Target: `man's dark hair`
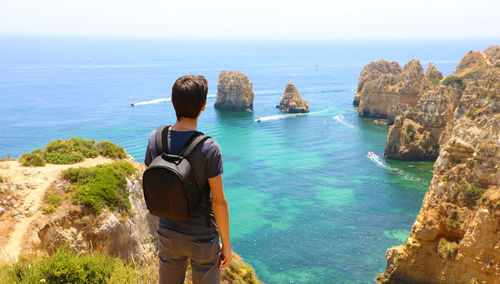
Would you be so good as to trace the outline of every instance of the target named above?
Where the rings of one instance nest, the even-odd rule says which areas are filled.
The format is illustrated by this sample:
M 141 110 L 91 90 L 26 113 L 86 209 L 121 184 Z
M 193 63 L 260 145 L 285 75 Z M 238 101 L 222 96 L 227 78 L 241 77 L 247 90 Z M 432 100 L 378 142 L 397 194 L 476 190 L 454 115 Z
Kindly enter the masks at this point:
M 206 99 L 208 91 L 208 83 L 204 76 L 195 76 L 190 74 L 181 77 L 176 80 L 172 88 L 172 102 L 176 112 L 177 120 L 182 117 L 191 118 L 197 118 Z

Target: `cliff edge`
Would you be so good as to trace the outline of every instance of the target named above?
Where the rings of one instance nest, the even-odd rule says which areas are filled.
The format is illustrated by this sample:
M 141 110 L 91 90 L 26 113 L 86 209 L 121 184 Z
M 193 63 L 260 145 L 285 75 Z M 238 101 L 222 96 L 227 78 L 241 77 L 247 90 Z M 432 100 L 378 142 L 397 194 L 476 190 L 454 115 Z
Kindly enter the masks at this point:
M 386 254 L 387 264 L 385 272 L 379 275 L 376 280 L 380 283 L 500 283 L 500 59 L 500 47 L 494 45 L 483 52 L 471 52 L 464 57 L 449 80 L 449 86 L 430 91 L 426 100 L 411 114 L 406 115 L 399 123 L 404 130 L 405 125 L 412 125 L 416 133 L 422 122 L 432 128 L 431 120 L 436 119 L 436 125 L 441 125 L 449 119 L 439 138 L 440 151 L 434 166 L 433 178 L 410 234 L 404 245 L 388 249 Z M 445 105 L 446 100 L 450 102 L 451 107 Z M 420 118 L 427 111 L 430 115 Z M 431 104 L 431 98 L 439 101 Z
M 146 282 L 157 282 L 157 218 L 149 214 L 144 201 L 142 187 L 142 174 L 146 167 L 135 160 L 124 152 L 123 148 L 107 141 L 97 142 L 80 138 L 73 138 L 68 140 L 57 140 L 50 143 L 43 149 L 37 149 L 17 160 L 0 161 L 0 253 L 0 282 L 8 278 L 10 283 L 20 281 L 23 275 L 11 272 L 17 266 L 36 266 L 45 261 L 50 262 L 50 257 L 61 249 L 68 249 L 74 253 L 95 253 L 120 258 L 132 270 L 142 271 L 147 270 Z M 253 269 L 236 255 L 233 263 L 222 274 L 223 283 L 231 283 L 236 280 L 240 283 L 258 283 Z M 137 283 L 137 277 L 129 281 L 120 281 L 112 283 Z M 30 263 L 29 259 L 39 259 L 34 263 Z

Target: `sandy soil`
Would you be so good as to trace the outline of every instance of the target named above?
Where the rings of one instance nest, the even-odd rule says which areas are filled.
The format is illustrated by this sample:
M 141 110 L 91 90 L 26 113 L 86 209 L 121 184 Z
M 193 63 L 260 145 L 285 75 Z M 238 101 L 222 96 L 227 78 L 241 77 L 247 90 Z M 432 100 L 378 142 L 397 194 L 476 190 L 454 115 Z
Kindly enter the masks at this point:
M 76 164 L 66 165 L 60 165 L 48 164 L 43 167 L 25 167 L 21 165 L 16 161 L 8 161 L 0 162 L 0 176 L 7 177 L 9 182 L 20 185 L 24 185 L 24 190 L 16 190 L 10 194 L 17 198 L 19 206 L 16 210 L 21 213 L 14 218 L 13 216 L 15 211 L 11 208 L 1 205 L 6 211 L 0 218 L 0 262 L 11 261 L 16 261 L 26 245 L 29 245 L 29 240 L 33 239 L 35 232 L 28 232 L 31 223 L 35 222 L 43 217 L 41 208 L 43 204 L 43 199 L 47 190 L 58 177 L 59 179 L 61 171 L 73 167 L 89 167 L 112 162 L 114 161 L 111 159 L 99 156 L 98 158 L 88 159 Z

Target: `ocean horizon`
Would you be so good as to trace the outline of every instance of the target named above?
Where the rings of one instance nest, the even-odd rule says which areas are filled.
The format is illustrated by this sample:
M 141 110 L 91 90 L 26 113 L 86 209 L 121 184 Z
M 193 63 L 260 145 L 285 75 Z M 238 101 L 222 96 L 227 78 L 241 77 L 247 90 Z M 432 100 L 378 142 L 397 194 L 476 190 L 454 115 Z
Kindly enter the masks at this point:
M 399 62 L 402 67 L 412 59 L 418 59 L 425 69 L 431 61 L 446 76 L 451 74 L 463 55 L 472 50 L 481 50 L 498 43 L 497 39 L 417 40 L 232 41 L 226 40 L 201 41 L 193 40 L 14 37 L 0 36 L 0 101 L 3 111 L 0 120 L 0 158 L 9 155 L 14 157 L 44 146 L 52 140 L 79 137 L 110 140 L 123 147 L 137 162 L 143 162 L 149 132 L 159 126 L 175 123 L 175 114 L 169 98 L 173 82 L 180 76 L 191 73 L 205 76 L 209 83 L 207 107 L 200 117 L 199 129 L 214 138 L 221 146 L 224 164 L 223 182 L 230 209 L 230 230 L 233 249 L 254 268 L 259 279 L 266 283 L 370 283 L 386 267 L 385 250 L 404 242 L 418 213 L 432 177 L 433 163 L 397 161 L 383 158 L 388 126 L 374 125 L 371 118 L 359 117 L 352 104 L 360 72 L 367 63 L 380 59 Z M 255 94 L 253 112 L 233 112 L 214 109 L 218 75 L 223 70 L 243 72 L 250 78 Z M 293 82 L 305 100 L 309 101 L 310 114 L 298 115 L 285 114 L 276 108 L 288 81 Z

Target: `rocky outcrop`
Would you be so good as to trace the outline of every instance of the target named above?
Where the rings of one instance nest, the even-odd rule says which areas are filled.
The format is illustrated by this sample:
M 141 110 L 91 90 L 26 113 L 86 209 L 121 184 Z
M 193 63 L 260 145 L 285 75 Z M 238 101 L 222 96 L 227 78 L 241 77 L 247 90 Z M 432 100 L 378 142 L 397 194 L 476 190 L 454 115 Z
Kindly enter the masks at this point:
M 252 111 L 254 98 L 253 86 L 246 75 L 238 71 L 223 71 L 219 74 L 217 96 L 214 106 L 215 108 L 236 111 Z
M 433 80 L 437 79 L 439 80 L 443 79 L 443 75 L 442 72 L 438 71 L 438 70 L 432 62 L 430 62 L 427 68 L 425 75 L 428 79 Z
M 39 226 L 38 235 L 41 247 L 51 251 L 63 245 L 68 245 L 76 251 L 87 251 L 94 250 L 124 259 L 142 262 L 150 262 L 156 255 L 156 245 L 152 240 L 156 233 L 157 218 L 149 214 L 144 201 L 140 179 L 135 178 L 142 175 L 133 175 L 127 179 L 127 188 L 132 208 L 127 212 L 103 210 L 101 214 L 96 214 L 93 210 L 79 205 L 63 205 Z M 54 188 L 70 188 L 66 181 L 59 181 Z M 137 162 L 136 167 L 142 167 Z
M 358 87 L 353 104 L 359 104 L 359 115 L 378 118 L 388 118 L 390 123 L 393 122 L 395 115 L 392 111 L 396 105 L 404 104 L 410 107 L 415 106 L 426 89 L 430 88 L 431 83 L 428 78 L 424 74 L 422 66 L 418 60 L 413 60 L 407 63 L 402 70 L 397 62 L 388 62 L 384 60 L 381 60 L 371 63 L 364 67 L 362 72 L 358 81 Z M 401 108 L 399 106 L 396 110 Z
M 491 72 L 496 73 L 492 60 L 496 60 L 498 48 L 492 47 L 483 52 L 471 52 L 463 58 L 453 74 L 444 80 L 442 86 L 431 85 L 415 107 L 405 109 L 401 104 L 391 107 L 389 118 L 389 124 L 394 120 L 394 124 L 390 129 L 384 154 L 389 158 L 407 160 L 428 160 L 433 161 L 437 158 L 440 146 L 442 142 L 440 138 L 448 124 L 456 115 L 463 115 L 474 101 L 486 96 L 492 92 L 492 82 L 497 80 Z M 474 98 L 474 94 L 479 94 L 480 98 Z
M 388 264 L 385 272 L 376 277 L 379 283 L 500 283 L 500 65 L 498 48 L 490 48 L 485 52 L 472 52 L 465 56 L 452 76 L 464 81 L 456 84 L 457 79 L 449 80 L 449 86 L 440 88 L 441 96 L 455 102 L 451 118 L 449 107 L 445 107 L 439 100 L 434 103 L 428 99 L 437 98 L 434 90 L 427 92 L 425 102 L 419 103 L 419 110 L 396 118 L 396 123 L 401 125 L 400 136 L 405 134 L 405 125 L 412 125 L 418 134 L 418 127 L 425 123 L 424 132 L 448 121 L 439 138 L 440 151 L 434 166 L 433 178 L 410 234 L 404 245 L 389 249 L 386 254 Z M 434 115 L 428 116 L 423 113 L 435 110 Z
M 396 117 L 393 124 L 389 130 L 385 151 L 385 156 L 396 159 L 407 160 L 428 160 L 432 161 L 436 159 L 439 152 L 439 139 L 447 124 L 452 119 L 455 108 L 456 98 L 446 87 L 438 87 L 433 90 L 429 91 L 423 95 L 418 104 L 413 108 L 406 111 L 401 115 Z
M 370 96 L 364 94 L 379 93 L 385 93 L 389 85 L 397 83 L 399 79 L 399 75 L 402 71 L 400 65 L 396 62 L 392 61 L 390 62 L 383 60 L 374 61 L 365 66 L 362 71 L 358 80 L 358 85 L 353 103 L 355 105 L 359 105 L 362 97 L 364 98 Z
M 280 104 L 276 106 L 278 108 L 288 113 L 305 113 L 309 112 L 308 101 L 303 100 L 299 92 L 291 81 L 287 83 L 283 96 L 280 101 Z

